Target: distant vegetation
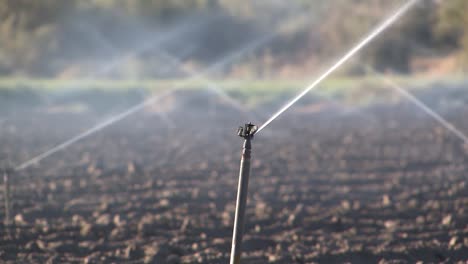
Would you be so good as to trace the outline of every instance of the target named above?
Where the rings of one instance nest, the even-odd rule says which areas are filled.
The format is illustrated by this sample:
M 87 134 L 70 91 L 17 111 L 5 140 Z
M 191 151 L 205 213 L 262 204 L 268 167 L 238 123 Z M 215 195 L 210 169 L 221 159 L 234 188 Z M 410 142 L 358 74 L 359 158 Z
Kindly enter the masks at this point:
M 181 58 L 185 68 L 194 69 L 207 65 L 246 42 L 281 27 L 281 35 L 273 41 L 249 54 L 234 66 L 229 65 L 219 73 L 223 76 L 261 78 L 284 77 L 302 77 L 341 54 L 402 1 L 370 0 L 307 0 L 271 1 L 229 0 L 66 0 L 0 0 L 0 76 L 22 76 L 40 78 L 116 77 L 121 78 L 177 78 L 183 74 L 178 70 L 168 70 L 168 63 L 161 58 L 157 48 L 140 49 L 167 31 L 180 31 L 181 35 L 163 43 L 162 48 Z M 468 68 L 468 0 L 451 0 L 447 1 L 426 1 L 362 53 L 363 61 L 382 71 L 405 73 L 420 71 L 443 71 Z M 130 53 L 121 66 L 106 69 L 106 65 Z M 346 69 L 345 73 L 357 75 L 364 73 L 357 64 Z M 199 29 L 188 30 L 198 23 L 202 23 Z
M 35 79 L 12 79 L 0 78 L 0 113 L 28 111 L 32 109 L 47 109 L 47 107 L 74 107 L 78 105 L 84 105 L 88 108 L 103 111 L 115 111 L 116 107 L 124 108 L 133 106 L 149 96 L 161 94 L 168 90 L 179 88 L 183 91 L 191 91 L 208 92 L 205 82 L 198 81 L 172 80 L 67 80 L 51 79 L 47 80 Z M 365 105 L 371 102 L 380 101 L 393 101 L 401 99 L 399 94 L 397 93 L 377 76 L 337 77 L 326 80 L 298 104 L 307 104 L 318 100 L 329 103 L 335 101 L 345 105 Z M 234 99 L 249 107 L 270 106 L 277 108 L 294 95 L 307 84 L 306 81 L 294 80 L 217 80 L 216 85 Z M 415 91 L 429 90 L 436 87 L 463 87 L 467 84 L 461 78 L 415 78 L 411 76 L 395 76 L 391 79 L 406 88 Z

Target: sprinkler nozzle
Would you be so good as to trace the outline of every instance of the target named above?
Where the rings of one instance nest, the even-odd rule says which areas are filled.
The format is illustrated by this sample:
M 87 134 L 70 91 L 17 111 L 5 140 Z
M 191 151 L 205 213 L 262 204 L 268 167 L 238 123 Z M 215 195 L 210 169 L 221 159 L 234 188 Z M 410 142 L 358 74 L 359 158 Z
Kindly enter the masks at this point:
M 239 136 L 245 139 L 249 139 L 253 138 L 254 134 L 257 132 L 258 128 L 257 126 L 252 124 L 253 123 L 248 123 L 243 127 L 241 126 L 239 127 L 237 132 L 238 136 Z

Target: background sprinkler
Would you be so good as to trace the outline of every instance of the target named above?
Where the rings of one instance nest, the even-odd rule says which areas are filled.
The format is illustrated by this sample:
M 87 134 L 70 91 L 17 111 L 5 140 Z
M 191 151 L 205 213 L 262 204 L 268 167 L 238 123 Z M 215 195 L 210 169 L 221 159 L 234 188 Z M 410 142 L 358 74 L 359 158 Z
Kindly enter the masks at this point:
M 3 171 L 3 183 L 4 191 L 4 207 L 5 213 L 4 224 L 7 229 L 9 228 L 12 223 L 11 220 L 11 214 L 10 187 L 10 175 L 13 171 L 12 169 L 8 168 L 4 168 Z
M 247 199 L 249 175 L 250 173 L 251 145 L 251 141 L 253 137 L 257 130 L 257 126 L 249 123 L 243 127 L 239 127 L 238 131 L 238 135 L 244 139 L 243 149 L 241 157 L 238 190 L 236 204 L 235 216 L 233 232 L 232 245 L 231 253 L 230 264 L 236 264 L 240 263 L 241 249 L 244 225 L 244 219 Z

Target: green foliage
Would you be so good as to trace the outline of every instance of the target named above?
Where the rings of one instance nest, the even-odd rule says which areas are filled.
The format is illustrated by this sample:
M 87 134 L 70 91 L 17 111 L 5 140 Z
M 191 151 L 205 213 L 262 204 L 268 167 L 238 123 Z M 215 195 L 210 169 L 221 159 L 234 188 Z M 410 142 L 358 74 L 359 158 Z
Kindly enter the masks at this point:
M 20 73 L 28 73 L 35 72 L 39 75 L 43 74 L 47 74 L 47 68 L 39 64 L 45 60 L 53 53 L 56 46 L 57 30 L 56 21 L 65 15 L 75 7 L 75 0 L 69 0 L 65 1 L 59 0 L 43 0 L 39 1 L 17 0 L 0 0 L 0 45 L 2 48 L 0 51 L 0 73 L 6 74 L 10 74 L 15 70 Z
M 72 106 L 79 104 L 87 104 L 94 109 L 110 109 L 117 104 L 122 104 L 122 97 L 126 100 L 129 107 L 143 100 L 143 95 L 163 93 L 169 89 L 177 88 L 191 90 L 205 90 L 207 85 L 203 82 L 178 80 L 129 81 L 93 80 L 83 80 L 29 79 L 0 78 L 0 111 L 10 111 L 20 107 L 45 107 L 46 102 L 44 99 L 62 95 L 62 100 L 60 104 Z M 345 105 L 365 104 L 377 100 L 389 100 L 398 95 L 376 76 L 354 78 L 344 77 L 327 79 L 300 103 L 312 103 L 318 100 L 329 103 L 328 99 L 337 100 Z M 270 106 L 277 108 L 294 95 L 309 82 L 297 80 L 272 81 L 266 80 L 245 81 L 239 80 L 217 81 L 218 86 L 229 95 L 250 107 L 263 106 Z M 434 78 L 425 78 L 421 79 L 407 76 L 394 76 L 393 78 L 400 84 L 406 87 L 420 88 L 438 86 L 461 86 L 464 80 L 452 77 L 446 79 Z M 66 92 L 67 96 L 64 97 L 63 88 L 73 88 Z
M 136 38 L 138 29 L 166 28 L 172 23 L 189 17 L 202 18 L 213 16 L 224 16 L 223 20 L 210 24 L 204 32 L 188 35 L 192 41 L 181 41 L 174 50 L 187 46 L 197 46 L 196 54 L 190 57 L 190 65 L 204 65 L 233 50 L 246 40 L 281 28 L 282 35 L 267 46 L 252 53 L 235 69 L 227 69 L 225 73 L 231 71 L 244 72 L 244 76 L 269 78 L 290 65 L 299 65 L 295 72 L 303 65 L 303 72 L 310 72 L 314 63 L 318 64 L 340 55 L 355 43 L 392 10 L 406 1 L 368 0 L 302 0 L 280 1 L 219 0 L 25 0 L 0 0 L 0 75 L 10 75 L 40 77 L 73 76 L 79 76 L 92 70 L 88 66 L 107 60 L 112 52 L 125 54 L 142 41 Z M 365 62 L 382 71 L 409 72 L 411 59 L 417 56 L 425 56 L 421 50 L 431 49 L 434 54 L 446 54 L 458 52 L 460 61 L 468 64 L 468 0 L 451 0 L 447 1 L 425 1 L 382 36 L 366 48 L 362 55 Z M 144 56 L 133 57 L 131 63 L 127 62 L 122 69 L 135 72 L 144 69 L 144 76 L 151 76 L 151 70 L 167 66 L 155 63 L 156 52 L 146 52 Z M 354 68 L 350 72 L 360 72 Z
M 464 68 L 468 70 L 468 1 L 464 0 L 453 0 L 449 1 L 445 1 L 440 7 L 438 11 L 438 22 L 434 29 L 435 32 L 441 42 L 448 46 L 454 46 L 460 50 L 460 61 Z

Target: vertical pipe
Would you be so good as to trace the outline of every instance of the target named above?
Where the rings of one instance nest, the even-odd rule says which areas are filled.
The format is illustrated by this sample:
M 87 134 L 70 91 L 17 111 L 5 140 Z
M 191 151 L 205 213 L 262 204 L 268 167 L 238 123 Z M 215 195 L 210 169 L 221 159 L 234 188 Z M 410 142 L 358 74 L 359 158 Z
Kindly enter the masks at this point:
M 4 223 L 6 227 L 9 227 L 11 223 L 11 215 L 10 196 L 10 189 L 9 172 L 8 170 L 4 170 L 3 178 L 4 188 L 4 202 L 5 216 Z
M 246 136 L 244 142 L 242 155 L 240 165 L 240 170 L 238 188 L 233 233 L 232 246 L 231 253 L 230 264 L 239 264 L 241 255 L 241 247 L 243 234 L 244 224 L 244 219 L 246 207 L 248 188 L 250 169 L 251 147 L 251 136 Z

